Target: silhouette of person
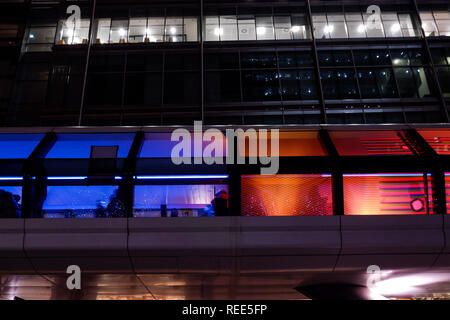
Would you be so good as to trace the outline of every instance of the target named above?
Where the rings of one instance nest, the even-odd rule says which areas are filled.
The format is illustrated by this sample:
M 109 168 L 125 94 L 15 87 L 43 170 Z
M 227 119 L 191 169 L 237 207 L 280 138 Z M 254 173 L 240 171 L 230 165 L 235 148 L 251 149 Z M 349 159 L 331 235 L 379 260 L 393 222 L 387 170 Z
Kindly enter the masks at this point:
M 19 218 L 20 216 L 20 207 L 17 200 L 17 195 L 15 196 L 11 193 L 7 191 L 3 190 L 0 190 L 0 218 Z
M 203 210 L 203 211 L 200 216 L 227 216 L 228 214 L 228 195 L 227 191 L 223 190 L 219 190 L 221 191 L 216 192 L 215 197 L 211 202 L 211 204 L 207 205 Z

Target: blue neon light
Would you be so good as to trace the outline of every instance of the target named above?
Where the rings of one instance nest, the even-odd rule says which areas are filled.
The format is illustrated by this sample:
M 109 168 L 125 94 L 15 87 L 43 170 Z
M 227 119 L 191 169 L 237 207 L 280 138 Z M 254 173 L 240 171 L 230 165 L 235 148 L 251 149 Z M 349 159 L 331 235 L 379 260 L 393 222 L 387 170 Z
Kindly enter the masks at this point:
M 87 176 L 50 176 L 46 178 L 49 180 L 83 180 L 87 179 Z
M 230 176 L 226 175 L 143 175 L 141 176 L 136 176 L 136 179 L 151 179 L 155 180 L 157 179 L 161 180 L 172 179 L 226 179 Z
M 17 177 L 0 177 L 0 181 L 18 181 L 23 180 L 23 177 L 19 177 L 15 176 Z

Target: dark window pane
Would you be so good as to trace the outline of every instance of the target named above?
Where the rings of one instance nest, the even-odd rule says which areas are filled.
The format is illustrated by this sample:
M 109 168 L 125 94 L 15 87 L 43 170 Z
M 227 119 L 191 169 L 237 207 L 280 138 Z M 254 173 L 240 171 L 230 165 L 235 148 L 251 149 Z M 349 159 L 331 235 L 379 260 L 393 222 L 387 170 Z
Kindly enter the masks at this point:
M 321 73 L 320 71 L 322 85 L 324 97 L 326 99 L 338 99 L 339 95 L 336 82 L 336 76 L 334 71 L 332 70 L 321 70 Z
M 318 54 L 319 62 L 320 66 L 347 66 L 352 65 L 352 60 L 350 51 L 338 51 L 330 52 L 326 51 L 324 52 L 318 52 Z
M 441 88 L 442 91 L 445 97 L 450 97 L 450 68 L 448 67 L 438 67 L 437 70 L 439 80 Z
M 165 59 L 165 70 L 198 70 L 200 67 L 200 58 L 198 54 L 185 53 L 183 54 L 166 54 Z
M 88 79 L 87 88 L 87 94 L 86 98 L 87 104 L 94 105 L 120 105 L 122 96 L 122 82 L 123 74 L 90 74 Z
M 17 100 L 16 103 L 19 104 L 45 104 L 46 95 L 47 89 L 47 81 L 22 81 L 18 83 L 16 95 L 15 95 Z
M 315 78 L 314 71 L 310 70 L 312 71 L 298 71 L 298 78 L 300 82 L 300 90 L 301 98 L 306 100 L 311 99 L 317 99 L 316 76 Z
M 69 73 L 70 69 L 69 66 L 63 66 L 54 66 L 50 77 L 48 86 L 47 103 L 50 106 L 55 107 L 68 106 L 79 107 L 82 89 L 82 78 L 81 74 L 72 75 Z
M 164 104 L 198 104 L 200 96 L 200 77 L 198 73 L 193 73 L 185 72 L 181 73 L 175 72 L 169 72 L 164 75 L 165 79 L 164 84 Z
M 398 97 L 398 93 L 396 87 L 395 81 L 392 70 L 390 69 L 377 69 L 376 72 L 377 81 L 379 90 L 382 97 L 383 98 L 393 98 Z
M 442 48 L 434 48 L 436 49 L 431 49 L 431 52 L 434 64 L 439 65 L 447 65 L 450 61 L 450 54 L 446 55 L 446 50 Z
M 336 66 L 345 66 L 352 65 L 352 60 L 350 51 L 338 51 L 334 52 L 334 62 Z
M 129 54 L 127 58 L 127 71 L 140 71 L 138 72 L 147 71 L 157 71 L 162 70 L 163 65 L 162 64 L 162 54 L 146 54 L 148 55 L 140 54 Z
M 411 68 L 395 68 L 394 70 L 397 81 L 399 88 L 401 97 L 406 98 L 417 98 L 418 96 L 417 89 L 414 78 Z
M 343 70 L 321 70 L 321 79 L 324 91 L 324 95 L 326 99 L 343 99 L 358 98 L 357 88 L 355 78 L 354 72 L 348 68 Z
M 130 105 L 160 105 L 162 101 L 161 102 L 162 92 L 162 77 L 161 73 L 138 73 L 136 74 L 127 74 L 126 79 L 125 104 Z
M 389 65 L 391 64 L 390 55 L 388 51 L 386 50 L 355 50 L 353 53 L 356 65 L 365 66 L 385 65 Z
M 239 57 L 238 53 L 222 53 L 218 54 L 212 53 L 205 54 L 205 69 L 235 69 L 239 68 Z
M 242 73 L 243 81 L 243 86 L 244 100 L 247 101 L 270 100 L 280 100 L 279 89 L 279 83 L 277 77 L 277 73 L 274 71 L 248 71 Z
M 124 70 L 125 60 L 124 55 L 94 55 L 90 58 L 89 67 L 89 72 L 121 72 Z
M 334 66 L 334 63 L 333 56 L 332 52 L 318 52 L 318 58 L 320 67 L 321 66 Z
M 371 51 L 371 55 L 372 63 L 375 65 L 391 65 L 391 57 L 390 53 L 386 50 L 377 50 L 375 51 Z
M 420 50 L 392 50 L 391 52 L 392 62 L 394 66 L 420 65 L 425 63 L 422 51 Z
M 280 74 L 282 89 L 283 99 L 287 100 L 291 100 L 316 99 L 317 97 L 313 71 L 300 71 L 290 70 L 288 71 L 281 71 Z
M 280 68 L 291 67 L 311 67 L 313 66 L 313 62 L 312 55 L 308 52 L 279 52 L 278 54 L 279 64 Z
M 260 53 L 257 52 L 253 53 L 242 53 L 241 56 L 241 64 L 242 68 L 275 68 L 277 65 L 276 60 L 276 56 L 274 52 L 264 53 Z
M 223 71 L 221 72 L 207 72 L 205 75 L 205 100 L 208 102 L 223 102 L 240 101 L 240 80 L 238 71 Z
M 283 99 L 288 100 L 299 100 L 300 98 L 300 88 L 298 79 L 297 75 L 297 71 L 293 70 L 293 71 L 282 70 L 281 72 L 280 70 L 280 75 L 282 90 Z
M 380 97 L 379 90 L 377 84 L 376 77 L 376 73 L 372 70 L 358 70 L 357 76 L 358 74 L 359 85 L 361 92 L 361 97 L 364 98 L 378 98 Z
M 353 53 L 356 65 L 364 66 L 367 65 L 373 65 L 372 62 L 370 51 L 365 51 L 355 50 Z

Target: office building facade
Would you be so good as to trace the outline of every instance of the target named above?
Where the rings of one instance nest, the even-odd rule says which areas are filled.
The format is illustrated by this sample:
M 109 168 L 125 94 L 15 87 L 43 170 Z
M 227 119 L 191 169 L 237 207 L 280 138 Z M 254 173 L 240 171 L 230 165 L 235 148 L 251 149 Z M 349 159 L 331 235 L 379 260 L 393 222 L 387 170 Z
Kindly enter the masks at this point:
M 0 0 L 0 212 L 0 258 L 0 298 L 53 299 L 288 299 L 343 297 L 349 291 L 361 298 L 449 298 L 450 268 L 450 124 L 450 4 L 445 0 L 356 1 L 240 1 L 206 0 L 116 1 L 96 0 L 88 1 Z M 195 134 L 194 121 L 201 121 L 204 129 L 216 129 L 222 139 L 232 129 L 236 134 L 232 149 L 224 147 L 218 155 L 224 159 L 212 164 L 204 159 L 209 140 Z M 253 142 L 271 147 L 278 142 L 277 173 L 263 176 L 260 169 L 273 164 L 254 161 L 256 148 L 238 149 L 239 142 Z M 179 141 L 172 136 L 173 130 L 185 128 L 190 135 L 188 145 L 193 147 L 188 162 L 178 165 L 173 162 L 173 151 Z M 66 288 L 66 269 L 70 265 L 80 266 L 86 286 L 79 292 Z M 368 267 L 379 267 L 381 283 L 376 289 L 367 290 Z M 231 152 L 242 157 L 245 163 L 226 161 Z

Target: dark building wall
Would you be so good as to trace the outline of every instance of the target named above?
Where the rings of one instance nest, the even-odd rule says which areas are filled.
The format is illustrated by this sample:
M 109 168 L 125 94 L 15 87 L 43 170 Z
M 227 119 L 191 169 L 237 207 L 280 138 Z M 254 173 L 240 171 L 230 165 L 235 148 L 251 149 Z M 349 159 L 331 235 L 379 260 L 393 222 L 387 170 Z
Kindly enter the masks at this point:
M 367 27 L 367 8 L 373 2 L 361 1 L 298 1 L 294 2 L 184 1 L 136 2 L 135 1 L 61 1 L 57 4 L 34 0 L 19 11 L 27 20 L 19 66 L 10 72 L 15 80 L 14 87 L 2 101 L 2 126 L 89 125 L 160 125 L 189 124 L 202 118 L 206 124 L 223 124 L 414 123 L 448 122 L 450 35 L 449 4 L 445 1 L 404 0 L 392 5 L 390 1 L 378 1 L 382 15 L 381 28 L 373 30 Z M 74 4 L 81 7 L 81 23 L 73 30 L 65 23 L 67 6 Z
M 24 34 L 26 23 L 27 11 L 27 6 L 25 2 L 19 0 L 15 1 L 11 0 L 7 0 L 3 1 L 0 1 L 0 122 L 3 123 L 9 112 L 11 98 L 14 86 L 15 77 L 18 66 L 22 41 Z

